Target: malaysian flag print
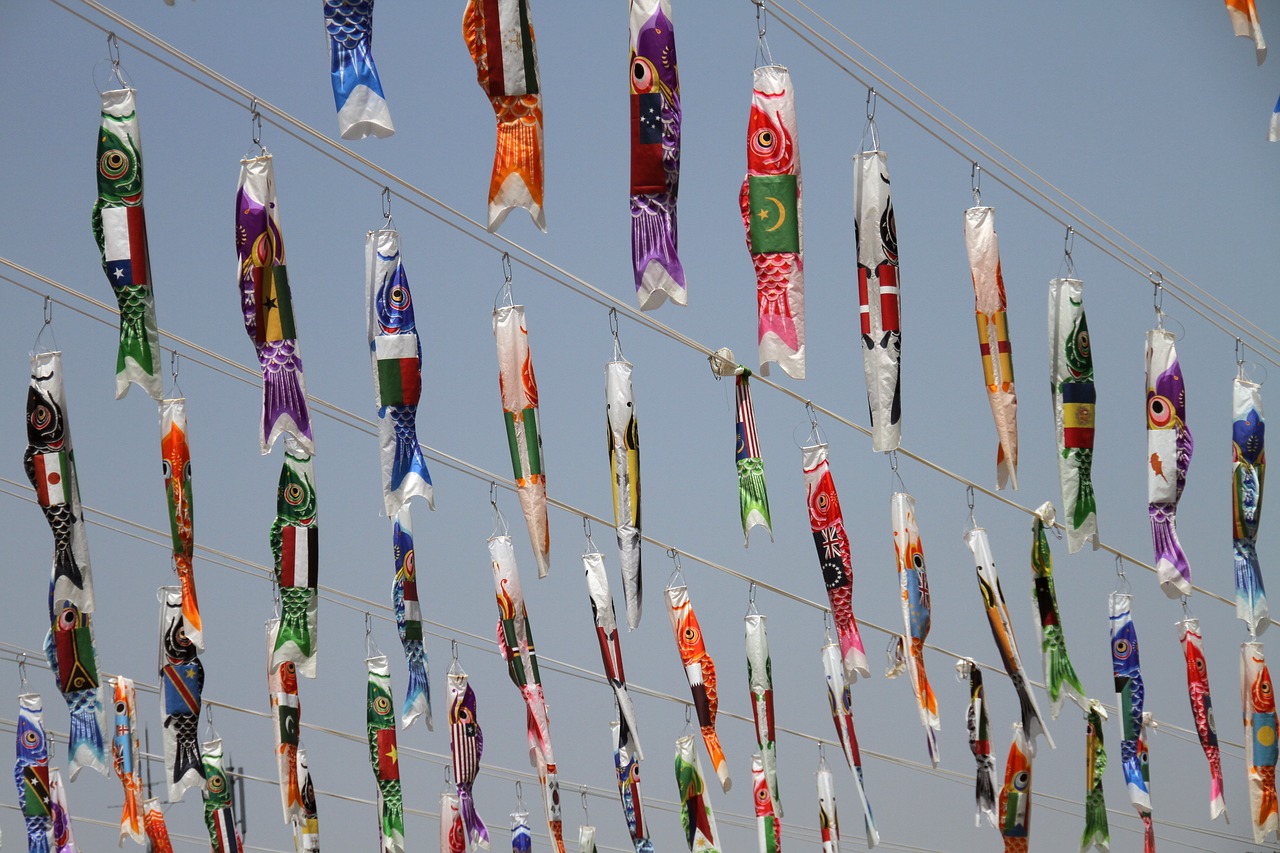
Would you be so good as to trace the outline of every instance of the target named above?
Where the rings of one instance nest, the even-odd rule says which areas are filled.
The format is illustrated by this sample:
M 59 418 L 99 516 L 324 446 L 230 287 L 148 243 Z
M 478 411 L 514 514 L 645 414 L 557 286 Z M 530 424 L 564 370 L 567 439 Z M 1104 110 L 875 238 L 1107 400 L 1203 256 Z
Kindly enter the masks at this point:
M 750 458 L 759 458 L 760 455 L 754 420 L 754 412 L 750 394 L 749 381 L 747 375 L 739 375 L 736 379 L 736 396 L 738 441 L 736 457 L 739 460 Z

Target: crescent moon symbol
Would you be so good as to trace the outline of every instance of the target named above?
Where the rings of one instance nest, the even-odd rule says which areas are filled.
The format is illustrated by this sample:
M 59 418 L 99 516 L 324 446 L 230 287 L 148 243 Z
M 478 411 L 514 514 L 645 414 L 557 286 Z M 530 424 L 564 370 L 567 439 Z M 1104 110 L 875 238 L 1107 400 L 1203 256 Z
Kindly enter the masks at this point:
M 773 232 L 778 230 L 785 223 L 786 215 L 786 209 L 784 204 L 778 199 L 774 197 L 766 197 L 766 200 L 774 203 L 777 207 L 779 214 L 778 222 L 772 227 L 767 229 L 767 232 Z

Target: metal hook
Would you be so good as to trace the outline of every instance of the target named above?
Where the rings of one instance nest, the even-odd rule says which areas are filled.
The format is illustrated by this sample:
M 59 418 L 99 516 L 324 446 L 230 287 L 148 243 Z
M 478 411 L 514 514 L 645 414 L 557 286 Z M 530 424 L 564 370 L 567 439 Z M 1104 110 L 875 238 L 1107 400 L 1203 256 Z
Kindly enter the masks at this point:
M 974 513 L 975 499 L 975 487 L 971 484 L 966 487 L 966 501 L 969 512 L 969 520 L 970 530 L 978 527 Z
M 120 63 L 120 56 L 118 38 L 113 31 L 107 34 L 107 39 L 109 59 L 114 67 L 118 67 Z
M 748 607 L 746 613 L 747 617 L 754 616 L 758 616 L 759 612 L 756 605 L 757 582 L 751 581 L 749 585 L 748 600 Z
M 497 486 L 496 481 L 491 480 L 489 494 L 489 500 L 492 506 L 496 509 L 497 507 L 496 501 L 497 491 Z
M 456 663 L 459 659 L 458 650 L 458 643 L 456 639 L 451 639 L 451 653 L 452 661 Z
M 27 653 L 21 652 L 18 658 L 18 671 L 20 679 L 20 685 L 22 693 L 27 693 L 29 688 L 26 665 L 27 657 Z
M 366 611 L 364 615 L 365 617 L 365 626 L 366 658 L 380 657 L 382 655 L 381 651 L 373 637 L 373 618 L 370 612 Z
M 1131 586 L 1128 581 L 1126 574 L 1123 567 L 1124 562 L 1122 556 L 1117 554 L 1115 559 L 1117 580 L 1116 592 L 1126 594 L 1131 593 Z
M 1149 277 L 1153 284 L 1153 305 L 1157 319 L 1157 329 L 1163 329 L 1165 315 L 1162 308 L 1164 283 L 1162 273 L 1155 271 L 1150 271 Z
M 456 638 L 450 640 L 451 646 L 451 662 L 448 671 L 448 675 L 453 676 L 465 676 L 465 672 L 460 665 L 458 654 L 458 642 Z
M 381 211 L 388 228 L 390 228 L 392 221 L 391 204 L 392 206 L 392 195 L 389 186 L 383 186 L 381 194 Z
M 252 138 L 252 144 L 261 147 L 262 122 L 260 113 L 258 109 L 258 98 L 253 95 L 250 106 L 251 114 Z
M 1072 254 L 1075 233 L 1073 226 L 1068 225 L 1064 239 L 1064 258 L 1066 265 L 1068 277 L 1074 277 L 1075 272 Z
M 818 750 L 819 754 L 820 762 L 825 762 L 825 745 L 823 741 L 819 741 L 818 746 Z
M 584 812 L 584 824 L 589 825 L 590 823 L 588 809 L 587 798 L 589 789 L 586 785 L 582 785 L 580 789 L 581 804 Z
M 973 197 L 975 206 L 981 206 L 980 188 L 982 168 L 976 161 L 973 161 L 971 167 L 971 190 Z
M 1192 617 L 1189 611 L 1188 602 L 1188 596 L 1183 594 L 1180 598 L 1181 607 L 1183 612 L 1184 619 L 1190 619 Z
M 668 580 L 667 585 L 668 590 L 678 585 L 685 585 L 679 555 L 675 548 L 667 548 L 667 555 L 672 558 L 674 564 L 674 568 Z
M 773 65 L 773 60 L 767 42 L 767 19 L 766 0 L 751 0 L 756 7 L 757 34 L 758 38 L 755 61 L 756 67 L 760 67 L 762 59 L 766 65 Z
M 513 271 L 509 253 L 504 251 L 501 259 L 503 270 L 504 280 L 506 284 L 510 285 L 513 279 Z
M 615 307 L 609 309 L 608 316 L 609 326 L 613 342 L 614 355 L 613 360 L 620 361 L 624 360 L 619 334 L 619 322 L 617 308 Z
M 599 551 L 593 540 L 592 537 L 591 525 L 589 517 L 583 515 L 583 527 L 586 540 L 590 549 L 590 553 L 595 553 Z
M 874 88 L 869 88 L 866 101 L 866 117 L 868 121 L 874 121 L 878 99 L 878 94 Z
M 32 353 L 34 354 L 40 350 L 42 337 L 46 329 L 51 329 L 53 314 L 53 297 L 50 295 L 44 295 L 43 300 L 42 316 L 43 321 L 32 347 Z M 51 337 L 54 337 L 54 347 L 57 348 L 56 339 L 51 331 Z
M 517 779 L 515 785 L 518 812 L 526 812 L 526 807 L 522 793 L 522 781 Z
M 496 481 L 491 481 L 489 495 L 492 512 L 494 527 L 490 538 L 509 535 L 509 529 L 504 517 L 497 503 L 497 485 Z
M 823 618 L 825 641 L 826 645 L 832 643 L 831 632 L 831 610 L 824 608 L 822 612 Z
M 898 453 L 896 448 L 888 452 L 892 477 L 896 480 L 901 492 L 907 492 L 906 486 L 900 474 L 899 469 Z

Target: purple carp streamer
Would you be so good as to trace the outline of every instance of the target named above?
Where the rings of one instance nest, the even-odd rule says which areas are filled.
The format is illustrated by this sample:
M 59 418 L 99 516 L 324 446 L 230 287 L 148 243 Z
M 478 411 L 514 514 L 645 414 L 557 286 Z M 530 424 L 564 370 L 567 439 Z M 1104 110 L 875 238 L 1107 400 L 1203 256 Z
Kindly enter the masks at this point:
M 300 727 L 300 705 L 296 665 L 290 660 L 274 661 L 274 647 L 281 620 L 271 618 L 266 625 L 267 678 L 270 712 L 273 724 L 274 745 L 284 822 L 293 825 L 303 818 L 301 783 L 298 773 L 298 754 Z
M 277 494 L 277 515 L 270 529 L 269 539 L 274 561 L 275 579 L 281 602 L 281 618 L 272 655 L 272 664 L 278 664 L 286 660 L 294 662 L 299 675 L 315 678 L 318 638 L 318 565 L 319 559 L 317 505 L 313 459 L 290 439 L 286 439 L 286 451 L 282 465 Z
M 79 853 L 79 849 L 75 841 L 70 820 L 70 812 L 66 795 L 66 787 L 63 782 L 60 769 L 53 765 L 49 770 L 49 784 L 52 813 L 53 849 L 58 853 Z
M 639 626 L 642 612 L 641 529 L 641 493 L 639 436 L 631 383 L 632 364 L 622 358 L 619 346 L 614 359 L 606 364 L 606 408 L 611 479 L 616 535 L 619 550 L 628 627 L 632 631 Z
M 538 404 L 538 390 L 533 368 L 523 305 L 506 305 L 494 309 L 493 326 L 497 347 L 501 399 L 515 482 L 537 564 L 539 578 L 548 575 L 550 542 L 546 500 L 546 483 Z
M 631 130 L 630 201 L 632 253 L 637 296 L 641 310 L 654 310 L 669 298 L 675 305 L 687 305 L 685 274 L 677 253 L 677 200 L 679 184 L 681 121 L 680 89 L 670 0 L 630 0 L 630 124 Z
M 393 543 L 396 573 L 393 585 L 393 604 L 397 628 L 406 660 L 407 676 L 406 694 L 401 713 L 401 726 L 406 729 L 421 716 L 428 730 L 433 730 L 428 671 L 428 662 L 424 639 L 423 623 L 418 591 L 415 556 L 410 509 L 407 504 L 399 510 L 393 521 Z
M 874 449 L 879 453 L 897 449 L 901 438 L 901 402 L 900 371 L 901 349 L 900 286 L 896 227 L 885 151 L 862 151 L 854 157 L 855 187 L 855 238 L 857 246 L 858 282 L 863 363 Z
M 291 436 L 308 455 L 315 452 L 302 363 L 300 356 L 278 208 L 272 156 L 264 150 L 261 156 L 242 160 L 236 199 L 235 241 L 238 259 L 238 282 L 245 328 L 254 345 L 262 371 L 264 387 L 260 436 L 260 453 L 267 454 L 280 435 Z
M 758 757 L 764 782 L 769 815 L 775 824 L 783 815 L 778 779 L 772 664 L 769 652 L 765 615 L 750 613 L 745 618 L 745 642 L 754 726 L 759 753 L 753 759 L 753 778 L 755 774 L 754 763 Z M 760 792 L 755 790 L 757 814 L 760 818 Z
M 490 842 L 487 828 L 477 812 L 472 790 L 480 768 L 484 739 L 478 719 L 476 695 L 465 672 L 460 666 L 454 666 L 448 674 L 449 715 L 453 776 L 455 781 L 459 815 L 464 830 L 463 849 L 468 838 L 472 844 L 488 849 Z
M 851 690 L 845 674 L 840 647 L 829 641 L 822 649 L 823 666 L 825 674 L 830 711 L 842 750 L 853 775 L 864 819 L 867 847 L 874 847 L 879 841 L 879 836 L 865 788 L 861 759 L 852 711 Z
M 356 141 L 371 135 L 377 138 L 387 138 L 395 132 L 371 50 L 374 0 L 324 0 L 324 13 L 330 48 L 332 82 L 341 138 Z
M 1264 844 L 1268 834 L 1280 834 L 1280 805 L 1277 801 L 1276 775 L 1277 753 L 1277 719 L 1274 686 L 1265 661 L 1262 643 L 1254 641 L 1241 644 L 1241 689 L 1244 725 L 1247 776 L 1250 802 L 1250 816 L 1255 842 Z
M 980 826 L 984 817 L 993 828 L 998 826 L 995 782 L 996 770 L 990 737 L 989 718 L 982 675 L 981 671 L 971 659 L 962 659 L 955 664 L 960 677 L 968 676 L 970 697 L 966 718 L 970 748 L 976 762 L 975 793 L 976 808 L 975 817 L 975 826 Z
M 753 794 L 756 818 L 758 846 L 759 853 L 781 853 L 781 825 L 774 807 L 775 800 L 771 794 L 763 761 L 759 753 L 752 755 Z
M 180 580 L 183 598 L 183 614 L 187 639 L 200 651 L 204 650 L 202 624 L 196 591 L 193 563 L 194 553 L 192 473 L 184 397 L 161 401 L 159 409 L 161 432 L 161 445 L 166 501 L 168 508 L 175 570 Z
M 929 682 L 924 664 L 924 646 L 931 626 L 931 603 L 923 549 L 915 517 L 915 499 L 909 494 L 901 492 L 891 496 L 891 516 L 900 590 L 901 606 L 906 633 L 897 638 L 894 654 L 894 665 L 887 674 L 893 677 L 906 668 L 917 700 L 921 724 L 925 727 L 927 747 L 932 764 L 936 769 L 940 758 L 936 735 L 941 726 L 937 699 Z
M 140 131 L 133 88 L 105 91 L 101 96 L 101 119 L 97 149 L 97 197 L 90 217 L 104 272 L 116 296 L 120 317 L 115 396 L 118 400 L 126 395 L 132 382 L 158 401 L 161 397 L 160 353 L 143 200 L 143 174 Z
M 784 66 L 771 65 L 754 69 L 752 103 L 747 136 L 747 173 L 740 192 L 740 205 L 757 284 L 759 374 L 769 376 L 769 362 L 776 362 L 793 380 L 805 378 L 805 334 L 801 181 L 794 93 L 789 72 Z
M 654 847 L 648 836 L 647 826 L 644 820 L 640 782 L 640 759 L 631 745 L 630 740 L 632 733 L 617 720 L 610 723 L 614 746 L 615 767 L 620 799 L 628 829 L 636 853 L 653 853 Z
M 1269 625 L 1269 615 L 1256 545 L 1261 514 L 1266 465 L 1265 458 L 1265 425 L 1260 386 L 1239 377 L 1233 383 L 1233 442 L 1232 446 L 1233 514 L 1232 525 L 1237 617 L 1248 624 L 1253 635 L 1261 634 Z
M 1086 735 L 1085 766 L 1086 773 L 1085 824 L 1080 846 L 1080 853 L 1085 853 L 1091 847 L 1107 853 L 1110 839 L 1105 797 L 1102 785 L 1103 777 L 1107 764 L 1107 755 L 1104 745 L 1104 722 L 1108 716 L 1105 709 L 1097 700 L 1090 700 L 1086 718 Z
M 1068 278 L 1051 280 L 1049 285 L 1048 314 L 1050 381 L 1057 436 L 1059 477 L 1065 518 L 1065 529 L 1069 552 L 1076 553 L 1090 537 L 1096 542 L 1098 533 L 1096 502 L 1092 478 L 1096 394 L 1089 332 L 1083 305 L 1083 281 Z
M 999 441 L 996 464 L 998 488 L 1003 489 L 1007 486 L 1017 489 L 1018 438 L 1017 425 L 1017 402 L 1006 308 L 1006 297 L 1000 262 L 997 236 L 994 227 L 994 207 L 973 207 L 965 211 L 964 220 L 965 239 L 975 295 L 977 326 L 985 383 Z M 1027 737 L 1034 743 L 1035 735 L 1027 732 Z
M 713 811 L 692 735 L 684 735 L 676 740 L 675 773 L 681 810 L 681 821 L 690 853 L 718 853 L 718 834 Z
M 815 775 L 818 796 L 820 837 L 822 845 L 822 853 L 839 853 L 839 839 L 840 835 L 836 803 L 834 777 L 823 756 L 820 752 L 819 767 Z
M 201 753 L 207 785 L 204 791 L 204 818 L 210 841 L 211 853 L 243 853 L 243 843 L 238 830 L 233 809 L 232 783 L 225 770 L 222 740 L 214 739 L 203 744 Z
M 1184 380 L 1174 344 L 1175 336 L 1161 327 L 1148 331 L 1146 344 L 1147 432 L 1149 457 L 1147 474 L 1150 518 L 1156 567 L 1162 590 L 1171 598 L 1192 594 L 1191 570 L 1176 531 L 1177 505 L 1182 494 L 1194 447 L 1192 435 L 1186 423 L 1186 400 Z
M 160 615 L 160 654 L 159 659 L 160 691 L 164 739 L 164 762 L 168 799 L 170 803 L 180 801 L 189 787 L 204 791 L 206 786 L 205 769 L 201 759 L 198 726 L 202 706 L 201 697 L 204 681 L 204 670 L 196 649 L 186 637 L 181 592 L 178 588 L 164 586 Z
M 639 742 L 636 712 L 627 687 L 613 598 L 610 591 L 602 554 L 595 551 L 584 554 L 582 558 L 591 608 L 605 676 L 614 693 L 620 724 L 626 731 L 625 739 L 637 760 L 643 760 L 643 752 Z
M 380 655 L 365 660 L 368 672 L 366 719 L 370 763 L 376 780 L 380 853 L 405 853 L 404 810 L 394 709 L 389 671 L 386 657 Z
M 1088 701 L 1083 685 L 1070 660 L 1059 613 L 1053 576 L 1052 557 L 1045 531 L 1045 524 L 1053 525 L 1055 515 L 1052 504 L 1046 502 L 1036 511 L 1032 525 L 1031 563 L 1033 586 L 1032 601 L 1041 648 L 1045 681 L 1051 702 L 1051 713 L 1056 720 L 1067 697 L 1071 698 L 1083 710 L 1088 711 Z
M 1034 745 L 1027 739 L 1020 724 L 1015 723 L 1013 727 L 1014 734 L 1006 762 L 1005 780 L 999 796 L 1000 829 L 1004 842 L 1005 853 L 1027 853 L 1029 848 L 1032 787 L 1032 760 L 1034 756 Z
M 137 731 L 136 694 L 134 683 L 123 675 L 112 679 L 114 704 L 113 765 L 123 789 L 123 803 L 121 811 L 119 844 L 127 837 L 139 844 L 146 844 L 143 826 L 141 762 L 142 758 Z
M 16 730 L 16 759 L 14 776 L 18 794 L 18 806 L 25 823 L 29 853 L 52 853 L 53 831 L 53 812 L 50 792 L 49 742 L 44 728 L 42 702 L 39 694 L 28 693 L 18 696 L 19 708 Z
M 302 816 L 292 824 L 293 834 L 295 842 L 296 853 L 320 853 L 318 816 L 314 786 L 310 774 L 305 746 L 300 741 L 297 748 L 297 768 L 302 806 Z
M 1145 691 L 1140 666 L 1138 643 L 1131 613 L 1131 595 L 1124 593 L 1112 593 L 1109 598 L 1110 625 L 1113 671 L 1122 726 L 1121 759 L 1129 797 L 1144 826 L 1144 853 L 1154 853 L 1155 846 L 1150 789 L 1148 750 L 1145 733 L 1144 703 Z
M 1177 623 L 1182 648 L 1185 659 L 1189 698 L 1199 740 L 1209 765 L 1211 776 L 1210 819 L 1226 815 L 1220 751 L 1208 680 L 1207 660 L 1203 648 L 1203 641 L 1198 619 L 1189 617 Z
M 724 792 L 728 792 L 732 785 L 729 769 L 715 725 L 719 706 L 716 667 L 706 648 L 703 635 L 688 594 L 687 585 L 666 587 L 669 620 L 677 643 L 677 648 L 691 693 L 704 744 Z

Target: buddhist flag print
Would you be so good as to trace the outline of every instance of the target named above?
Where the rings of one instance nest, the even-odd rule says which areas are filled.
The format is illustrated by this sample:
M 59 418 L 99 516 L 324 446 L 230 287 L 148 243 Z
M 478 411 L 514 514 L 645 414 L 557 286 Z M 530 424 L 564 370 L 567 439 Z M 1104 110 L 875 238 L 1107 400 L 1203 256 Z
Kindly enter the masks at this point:
M 318 581 L 318 528 L 287 525 L 282 528 L 282 553 L 280 586 L 285 587 L 295 587 L 316 588 Z
M 54 451 L 33 454 L 37 495 L 41 506 L 48 507 L 70 503 L 67 483 L 69 466 L 66 451 Z
M 399 334 L 395 335 L 378 335 L 374 340 L 377 371 L 379 406 L 417 406 L 420 400 L 421 390 L 420 365 L 418 351 L 418 338 L 416 334 Z
M 122 206 L 118 207 L 104 207 L 101 211 L 104 241 L 103 256 L 108 276 L 114 287 L 133 285 L 149 285 L 147 243 L 144 210 L 141 206 Z

